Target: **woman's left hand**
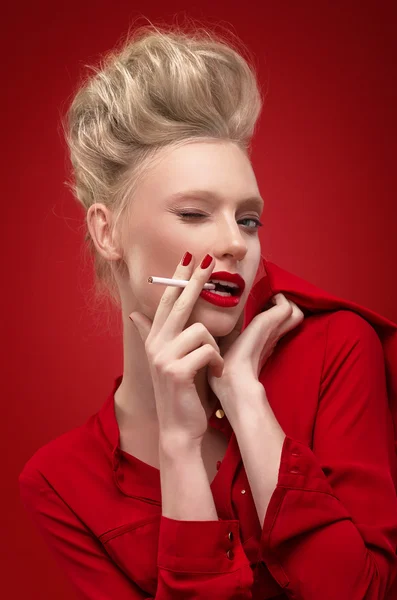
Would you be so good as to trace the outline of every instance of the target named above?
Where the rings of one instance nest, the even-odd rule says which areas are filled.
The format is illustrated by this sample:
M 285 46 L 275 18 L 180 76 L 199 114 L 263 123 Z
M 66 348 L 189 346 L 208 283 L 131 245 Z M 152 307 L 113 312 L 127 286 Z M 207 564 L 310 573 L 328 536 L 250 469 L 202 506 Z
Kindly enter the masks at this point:
M 241 334 L 244 317 L 243 311 L 231 333 L 219 339 L 218 342 L 220 353 L 224 360 L 224 369 L 221 377 L 215 377 L 208 368 L 208 382 L 213 392 L 219 399 L 228 417 L 228 408 L 227 403 L 238 401 L 238 395 L 257 389 L 260 373 L 267 360 L 273 352 L 278 340 L 301 323 L 304 319 L 304 314 L 296 304 L 287 298 L 280 292 L 271 298 L 275 306 L 256 315 Z M 229 411 L 233 413 L 233 407 L 229 405 Z

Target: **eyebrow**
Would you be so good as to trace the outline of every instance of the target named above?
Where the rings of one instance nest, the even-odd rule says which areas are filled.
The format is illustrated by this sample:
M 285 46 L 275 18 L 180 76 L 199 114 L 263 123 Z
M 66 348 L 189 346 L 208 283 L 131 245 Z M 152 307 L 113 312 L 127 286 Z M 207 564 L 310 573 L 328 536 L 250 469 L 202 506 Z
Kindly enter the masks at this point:
M 215 200 L 222 201 L 222 196 L 218 193 L 207 190 L 192 189 L 174 193 L 167 197 L 167 201 L 185 199 L 189 198 L 207 201 Z M 248 197 L 242 199 L 241 202 L 244 205 L 254 202 L 262 209 L 265 203 L 262 197 L 257 195 Z

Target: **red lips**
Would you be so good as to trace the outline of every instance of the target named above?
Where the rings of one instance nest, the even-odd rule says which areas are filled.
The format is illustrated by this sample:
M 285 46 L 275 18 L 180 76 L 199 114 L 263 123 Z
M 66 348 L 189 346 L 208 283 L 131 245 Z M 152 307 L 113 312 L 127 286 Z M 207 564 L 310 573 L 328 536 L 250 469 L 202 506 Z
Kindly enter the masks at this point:
M 228 281 L 237 284 L 239 287 L 239 296 L 243 293 L 245 286 L 245 282 L 243 278 L 239 274 L 235 273 L 231 273 L 224 271 L 217 271 L 212 273 L 210 279 L 207 281 L 211 281 L 213 279 L 219 279 L 224 281 Z

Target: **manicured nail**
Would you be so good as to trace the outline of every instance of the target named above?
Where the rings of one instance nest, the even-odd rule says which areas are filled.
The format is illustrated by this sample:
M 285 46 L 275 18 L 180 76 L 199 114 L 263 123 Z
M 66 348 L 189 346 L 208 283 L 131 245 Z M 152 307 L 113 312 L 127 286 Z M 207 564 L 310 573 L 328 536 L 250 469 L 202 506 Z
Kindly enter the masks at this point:
M 212 262 L 213 258 L 211 255 L 207 254 L 202 261 L 200 266 L 201 266 L 202 269 L 206 269 Z
M 181 261 L 181 265 L 186 266 L 190 264 L 192 258 L 192 254 L 190 252 L 186 252 L 183 257 Z

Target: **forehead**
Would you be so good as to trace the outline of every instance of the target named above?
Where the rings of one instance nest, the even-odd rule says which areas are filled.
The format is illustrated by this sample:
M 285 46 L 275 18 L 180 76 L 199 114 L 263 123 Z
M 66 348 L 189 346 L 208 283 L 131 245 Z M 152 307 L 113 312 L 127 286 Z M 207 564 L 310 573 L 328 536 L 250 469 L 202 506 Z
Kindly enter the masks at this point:
M 261 211 L 264 205 L 264 200 L 260 196 L 255 175 L 249 158 L 235 143 L 216 140 L 212 142 L 205 141 L 193 142 L 173 148 L 166 147 L 161 150 L 152 165 L 139 190 L 145 198 L 157 199 L 161 204 L 172 205 L 189 199 L 198 200 L 201 204 L 216 205 L 223 203 L 228 205 L 232 202 L 244 206 L 248 203 Z

